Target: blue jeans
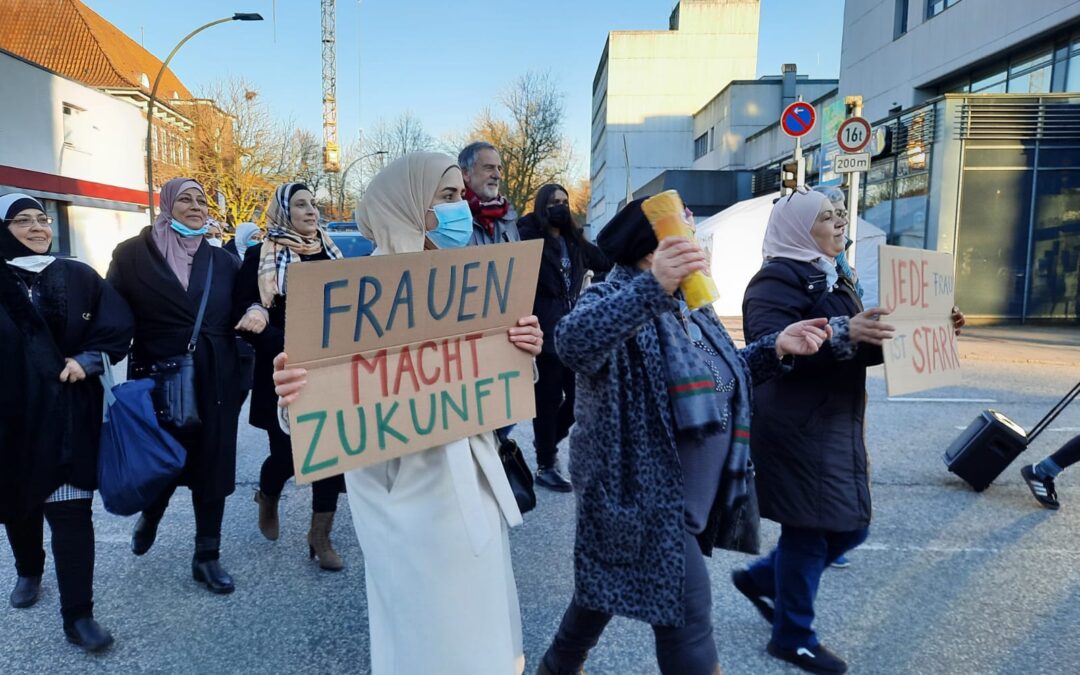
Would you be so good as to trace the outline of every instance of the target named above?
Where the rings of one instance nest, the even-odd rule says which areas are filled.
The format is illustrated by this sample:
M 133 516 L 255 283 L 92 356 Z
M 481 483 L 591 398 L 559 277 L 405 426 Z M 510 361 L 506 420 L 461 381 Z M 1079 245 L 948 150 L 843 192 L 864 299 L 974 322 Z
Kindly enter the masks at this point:
M 772 644 L 783 649 L 796 649 L 800 647 L 813 647 L 819 644 L 812 625 L 815 616 L 814 604 L 823 572 L 838 557 L 860 545 L 868 537 L 868 528 L 847 532 L 832 532 L 791 527 L 784 525 L 781 529 L 781 533 L 777 546 L 771 553 L 752 564 L 748 570 L 754 583 L 762 593 L 774 600 L 775 614 L 772 635 Z

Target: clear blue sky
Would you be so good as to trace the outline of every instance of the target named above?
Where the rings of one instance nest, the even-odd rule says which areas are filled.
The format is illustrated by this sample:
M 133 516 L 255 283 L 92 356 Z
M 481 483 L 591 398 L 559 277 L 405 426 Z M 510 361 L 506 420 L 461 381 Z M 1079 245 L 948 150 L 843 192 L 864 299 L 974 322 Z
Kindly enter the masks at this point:
M 566 134 L 573 141 L 580 174 L 587 175 L 592 81 L 608 30 L 665 30 L 675 0 L 460 0 L 455 3 L 436 0 L 337 0 L 337 80 L 339 135 L 343 147 L 379 118 L 392 118 L 410 109 L 433 137 L 466 130 L 474 118 L 513 79 L 529 70 L 550 71 L 565 93 Z M 171 67 L 187 86 L 195 92 L 212 81 L 235 75 L 248 79 L 271 106 L 276 118 L 293 119 L 301 126 L 321 134 L 321 53 L 320 0 L 276 0 L 276 23 L 272 0 L 84 0 L 86 4 L 162 59 L 191 28 L 235 12 L 261 12 L 267 21 L 223 24 L 198 35 L 179 52 Z M 762 0 L 757 75 L 777 74 L 782 63 L 797 62 L 800 73 L 816 77 L 838 77 L 844 0 Z

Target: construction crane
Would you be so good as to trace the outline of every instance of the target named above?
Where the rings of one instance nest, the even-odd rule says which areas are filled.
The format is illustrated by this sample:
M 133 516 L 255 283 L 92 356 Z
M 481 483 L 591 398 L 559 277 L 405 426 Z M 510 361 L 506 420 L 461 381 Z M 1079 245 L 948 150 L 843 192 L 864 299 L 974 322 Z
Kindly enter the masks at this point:
M 336 55 L 335 48 L 336 0 L 321 0 L 322 59 L 323 111 L 323 169 L 329 173 L 338 173 L 340 169 L 340 152 L 337 131 L 336 88 Z

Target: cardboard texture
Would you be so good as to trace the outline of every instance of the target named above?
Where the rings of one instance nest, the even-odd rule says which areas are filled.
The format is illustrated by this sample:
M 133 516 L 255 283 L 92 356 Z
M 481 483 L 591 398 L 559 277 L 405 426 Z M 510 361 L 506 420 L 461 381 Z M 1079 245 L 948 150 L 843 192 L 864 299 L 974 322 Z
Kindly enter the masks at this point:
M 896 396 L 939 387 L 957 385 L 961 383 L 960 360 L 956 336 L 952 326 L 951 311 L 954 306 L 955 284 L 953 256 L 945 253 L 892 246 L 881 246 L 879 261 L 879 275 L 881 307 L 892 313 L 881 320 L 896 327 L 896 336 L 884 345 L 885 368 L 888 396 Z
M 287 313 L 285 342 L 291 365 L 307 369 L 309 382 L 289 411 L 296 482 L 306 483 L 416 452 L 535 416 L 532 358 L 509 342 L 507 330 L 532 311 L 542 248 L 541 240 L 520 243 L 290 265 L 288 281 L 290 301 Z

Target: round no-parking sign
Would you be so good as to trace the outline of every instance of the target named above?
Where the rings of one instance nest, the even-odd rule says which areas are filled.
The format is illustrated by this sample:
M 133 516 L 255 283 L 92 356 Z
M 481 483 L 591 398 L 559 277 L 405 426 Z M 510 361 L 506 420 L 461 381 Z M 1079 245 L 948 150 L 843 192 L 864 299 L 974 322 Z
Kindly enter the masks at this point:
M 797 138 L 806 134 L 814 127 L 816 120 L 816 113 L 812 105 L 801 102 L 797 102 L 788 105 L 784 110 L 780 119 L 781 128 L 788 136 Z
M 841 150 L 846 153 L 858 153 L 868 145 L 871 139 L 871 126 L 865 118 L 859 117 L 852 117 L 842 121 L 837 134 L 837 142 Z

